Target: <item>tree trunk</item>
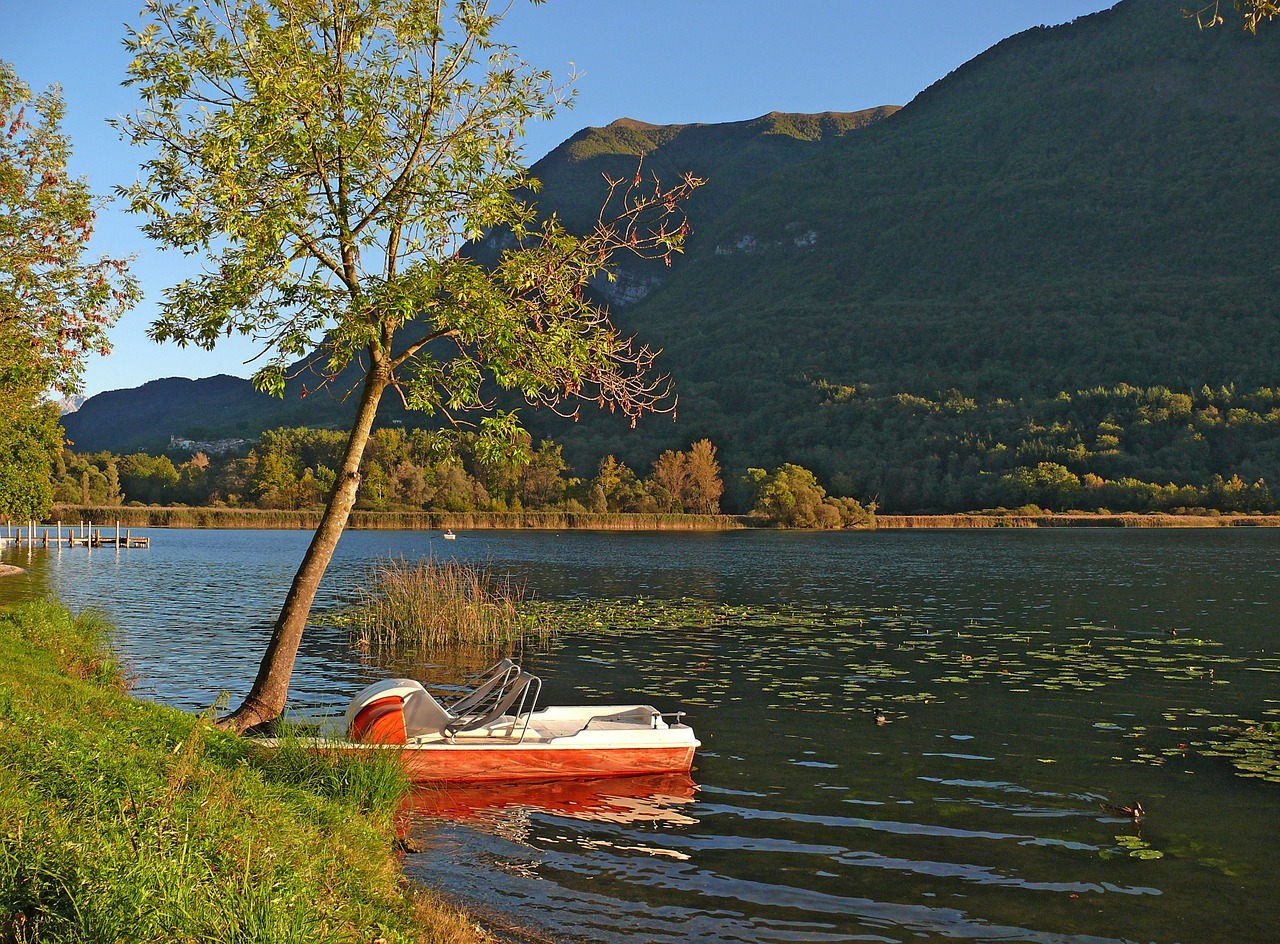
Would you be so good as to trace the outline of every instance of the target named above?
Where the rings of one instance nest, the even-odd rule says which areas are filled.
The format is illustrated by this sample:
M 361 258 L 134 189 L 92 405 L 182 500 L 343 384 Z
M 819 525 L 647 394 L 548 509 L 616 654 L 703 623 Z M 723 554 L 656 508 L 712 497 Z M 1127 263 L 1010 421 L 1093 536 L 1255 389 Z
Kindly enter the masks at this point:
M 243 704 L 219 722 L 219 726 L 239 733 L 277 718 L 284 708 L 295 659 L 319 584 L 330 562 L 355 502 L 360 481 L 359 466 L 370 435 L 380 399 L 389 381 L 390 372 L 384 356 L 374 350 L 372 364 L 366 376 L 359 407 L 331 496 L 286 597 L 253 685 Z

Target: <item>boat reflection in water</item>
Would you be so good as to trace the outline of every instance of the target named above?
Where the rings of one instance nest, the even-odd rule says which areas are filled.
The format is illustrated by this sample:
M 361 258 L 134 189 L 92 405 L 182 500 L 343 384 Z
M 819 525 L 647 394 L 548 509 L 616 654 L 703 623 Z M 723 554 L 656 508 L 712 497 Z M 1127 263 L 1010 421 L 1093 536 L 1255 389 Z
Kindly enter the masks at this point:
M 695 800 L 697 786 L 687 774 L 670 773 L 639 776 L 560 780 L 431 784 L 414 790 L 409 800 L 412 814 L 431 819 L 460 821 L 475 827 L 498 827 L 503 838 L 513 838 L 506 829 L 514 822 L 526 822 L 532 812 L 589 822 L 673 826 L 693 825 L 698 821 L 688 813 Z

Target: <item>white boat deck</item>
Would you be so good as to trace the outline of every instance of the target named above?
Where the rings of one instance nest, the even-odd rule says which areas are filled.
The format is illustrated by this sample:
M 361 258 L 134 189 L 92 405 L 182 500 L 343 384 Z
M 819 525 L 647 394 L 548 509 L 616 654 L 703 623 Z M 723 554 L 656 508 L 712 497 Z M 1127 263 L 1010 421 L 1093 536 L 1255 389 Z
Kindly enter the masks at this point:
M 671 728 L 653 707 L 645 705 L 624 706 L 566 706 L 552 707 L 519 716 L 505 716 L 484 727 L 457 733 L 451 743 L 500 740 L 510 742 L 522 740 L 526 743 L 549 742 L 571 738 L 582 741 L 610 740 L 621 734 L 643 735 L 649 732 L 666 732 Z M 409 742 L 419 744 L 451 739 L 440 735 L 429 734 L 411 738 Z

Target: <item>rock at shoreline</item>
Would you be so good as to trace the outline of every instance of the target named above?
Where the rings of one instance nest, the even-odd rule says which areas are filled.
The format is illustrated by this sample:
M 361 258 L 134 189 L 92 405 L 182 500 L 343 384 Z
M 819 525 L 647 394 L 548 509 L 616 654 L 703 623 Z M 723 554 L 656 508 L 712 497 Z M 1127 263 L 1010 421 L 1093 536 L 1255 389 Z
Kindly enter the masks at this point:
M 12 565 L 0 563 L 0 577 L 10 576 L 25 572 L 24 568 L 19 567 Z

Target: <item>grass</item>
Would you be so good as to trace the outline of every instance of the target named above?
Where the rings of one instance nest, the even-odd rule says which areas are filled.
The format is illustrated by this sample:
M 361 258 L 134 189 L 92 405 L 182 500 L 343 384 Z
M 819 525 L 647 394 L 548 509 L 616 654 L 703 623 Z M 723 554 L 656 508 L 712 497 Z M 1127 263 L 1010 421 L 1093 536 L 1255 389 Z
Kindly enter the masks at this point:
M 325 752 L 315 749 L 308 741 L 316 735 L 311 728 L 284 723 L 277 726 L 275 733 L 277 744 L 273 749 L 254 753 L 252 762 L 268 781 L 305 788 L 327 797 L 351 803 L 364 813 L 377 815 L 383 811 L 397 808 L 411 787 L 396 750 L 370 752 L 359 757 L 344 753 Z
M 544 641 L 553 632 L 548 622 L 531 618 L 524 610 L 524 590 L 509 579 L 497 579 L 489 569 L 472 563 L 426 558 L 411 564 L 399 558 L 378 563 L 350 616 L 354 645 L 364 649 L 413 649 L 437 651 L 467 647 L 502 649 L 527 641 Z
M 472 942 L 485 939 L 466 916 L 423 894 L 407 891 L 393 847 L 393 822 L 404 784 L 396 763 L 366 765 L 317 756 L 286 736 L 286 749 L 267 756 L 198 717 L 129 698 L 105 646 L 108 627 L 91 615 L 75 616 L 53 604 L 40 602 L 0 612 L 0 941 L 58 941 L 303 942 Z

